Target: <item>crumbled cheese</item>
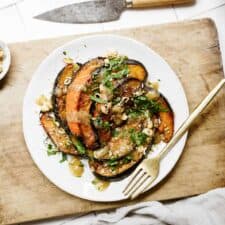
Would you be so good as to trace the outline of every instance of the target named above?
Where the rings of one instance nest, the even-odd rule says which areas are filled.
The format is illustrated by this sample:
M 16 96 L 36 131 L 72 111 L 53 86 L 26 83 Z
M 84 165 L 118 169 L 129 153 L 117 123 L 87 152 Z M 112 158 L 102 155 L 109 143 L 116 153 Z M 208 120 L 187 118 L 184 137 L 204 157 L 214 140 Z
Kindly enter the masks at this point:
M 39 107 L 40 105 L 41 111 L 45 112 L 50 110 L 51 108 L 52 110 L 52 105 L 51 100 L 46 97 L 47 96 L 41 95 L 37 100 L 36 98 L 36 103 Z

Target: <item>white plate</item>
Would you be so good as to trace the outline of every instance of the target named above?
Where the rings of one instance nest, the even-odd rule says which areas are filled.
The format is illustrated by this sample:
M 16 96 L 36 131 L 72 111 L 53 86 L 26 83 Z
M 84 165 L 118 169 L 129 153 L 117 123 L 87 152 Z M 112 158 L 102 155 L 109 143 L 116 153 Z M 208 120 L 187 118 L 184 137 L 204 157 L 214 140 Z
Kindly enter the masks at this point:
M 188 106 L 184 91 L 180 82 L 173 70 L 170 67 L 159 55 L 145 45 L 134 40 L 119 36 L 109 35 L 98 35 L 94 36 L 89 36 L 74 40 L 55 50 L 42 62 L 34 74 L 28 88 L 24 99 L 23 112 L 23 130 L 27 146 L 33 159 L 39 168 L 51 182 L 63 190 L 75 196 L 94 201 L 100 201 L 105 202 L 122 200 L 126 198 L 121 192 L 127 183 L 128 178 L 123 179 L 111 183 L 108 189 L 103 192 L 97 191 L 91 182 L 94 177 L 90 170 L 86 160 L 83 160 L 85 167 L 84 175 L 80 178 L 74 177 L 69 171 L 67 162 L 59 163 L 60 157 L 59 155 L 47 157 L 46 149 L 43 142 L 46 135 L 39 123 L 39 109 L 34 101 L 42 94 L 50 96 L 53 86 L 54 81 L 58 73 L 64 67 L 63 58 L 63 51 L 67 51 L 69 55 L 77 61 L 82 63 L 92 58 L 105 55 L 109 51 L 113 49 L 122 54 L 126 55 L 130 58 L 138 60 L 143 63 L 148 71 L 151 81 L 156 81 L 160 78 L 160 91 L 168 99 L 171 106 L 174 111 L 175 117 L 175 131 L 188 116 Z M 160 167 L 160 172 L 158 177 L 151 186 L 152 187 L 165 178 L 175 165 L 183 150 L 186 139 L 186 134 L 162 161 Z M 158 150 L 162 148 L 162 144 L 155 146 L 152 154 L 156 154 Z
M 8 47 L 4 42 L 0 41 L 0 48 L 3 50 L 4 54 L 3 62 L 2 66 L 3 70 L 4 71 L 0 72 L 0 80 L 4 78 L 8 71 L 11 63 L 11 58 L 10 51 Z

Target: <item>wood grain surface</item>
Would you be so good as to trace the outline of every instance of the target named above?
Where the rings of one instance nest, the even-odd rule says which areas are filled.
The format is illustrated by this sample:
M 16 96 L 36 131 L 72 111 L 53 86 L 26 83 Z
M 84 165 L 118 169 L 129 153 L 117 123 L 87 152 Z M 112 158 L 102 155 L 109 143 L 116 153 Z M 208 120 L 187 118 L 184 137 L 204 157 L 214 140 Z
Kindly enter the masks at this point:
M 92 211 L 117 207 L 142 201 L 155 200 L 164 200 L 184 197 L 199 194 L 214 188 L 225 186 L 225 93 L 224 88 L 221 92 L 207 109 L 191 127 L 184 153 L 174 169 L 167 178 L 144 196 L 134 201 L 125 201 L 117 203 L 99 203 L 83 200 L 72 196 L 60 190 L 44 177 L 32 160 L 26 147 L 23 136 L 22 127 L 22 104 L 26 89 L 34 71 L 40 63 L 52 50 L 68 41 L 76 38 L 78 36 L 71 36 L 54 39 L 11 44 L 12 64 L 9 74 L 0 84 L 0 110 L 1 114 L 0 125 L 1 130 L 0 143 L 0 224 L 9 224 L 83 213 Z M 207 19 L 193 21 L 137 28 L 112 32 L 114 33 L 131 37 L 145 43 L 162 56 L 176 72 L 184 87 L 188 100 L 190 111 L 200 102 L 219 81 L 223 76 L 222 64 L 216 28 L 213 22 Z

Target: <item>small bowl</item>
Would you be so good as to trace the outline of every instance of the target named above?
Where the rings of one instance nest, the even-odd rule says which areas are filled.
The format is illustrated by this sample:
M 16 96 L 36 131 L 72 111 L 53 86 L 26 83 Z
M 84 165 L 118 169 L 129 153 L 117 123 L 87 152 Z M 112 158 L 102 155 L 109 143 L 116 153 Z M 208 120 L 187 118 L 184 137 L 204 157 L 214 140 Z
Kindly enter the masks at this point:
M 4 56 L 2 64 L 2 69 L 3 69 L 1 73 L 0 71 L 0 80 L 4 78 L 8 71 L 11 63 L 11 56 L 10 51 L 8 47 L 4 42 L 0 41 L 0 47 L 3 51 L 4 52 Z

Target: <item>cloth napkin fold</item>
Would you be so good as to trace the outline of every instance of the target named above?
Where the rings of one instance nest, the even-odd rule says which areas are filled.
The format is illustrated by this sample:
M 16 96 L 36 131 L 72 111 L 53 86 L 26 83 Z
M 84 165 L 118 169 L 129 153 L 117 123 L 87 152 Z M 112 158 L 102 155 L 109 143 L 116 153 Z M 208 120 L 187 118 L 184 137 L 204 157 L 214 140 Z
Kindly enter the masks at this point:
M 67 225 L 75 225 L 73 224 L 82 225 L 169 225 L 225 225 L 225 188 L 220 188 L 198 196 L 171 202 L 164 203 L 156 202 L 157 201 L 141 203 L 135 205 L 119 208 L 113 211 L 97 213 L 93 213 L 73 219 L 69 222 L 64 223 Z

